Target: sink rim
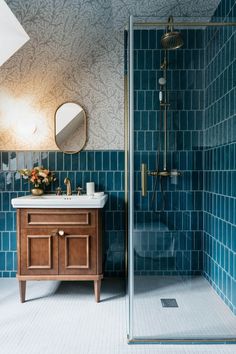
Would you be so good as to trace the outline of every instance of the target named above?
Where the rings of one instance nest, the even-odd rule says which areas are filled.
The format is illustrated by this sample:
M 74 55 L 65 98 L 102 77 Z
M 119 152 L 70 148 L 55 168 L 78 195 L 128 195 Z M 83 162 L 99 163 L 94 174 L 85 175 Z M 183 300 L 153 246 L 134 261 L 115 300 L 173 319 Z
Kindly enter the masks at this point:
M 103 208 L 108 198 L 107 193 L 102 196 L 94 196 L 80 195 L 82 196 L 75 195 L 69 196 L 63 195 L 57 196 L 53 194 L 49 194 L 47 195 L 37 196 L 27 195 L 11 199 L 11 203 L 14 208 Z
M 78 199 L 99 199 L 104 196 L 98 196 L 80 195 L 69 195 L 71 196 L 63 195 L 59 195 L 59 196 L 52 194 L 44 194 L 40 196 L 34 196 L 32 195 L 20 197 L 19 198 L 31 197 L 35 199 L 35 198 L 49 200 L 47 199 L 58 200 L 63 199 L 67 200 Z

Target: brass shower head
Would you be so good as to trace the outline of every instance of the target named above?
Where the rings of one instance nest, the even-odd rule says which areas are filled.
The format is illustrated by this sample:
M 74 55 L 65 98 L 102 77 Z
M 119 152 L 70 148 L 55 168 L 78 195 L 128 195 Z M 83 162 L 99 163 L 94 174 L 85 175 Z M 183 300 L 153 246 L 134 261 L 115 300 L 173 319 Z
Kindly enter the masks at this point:
M 182 47 L 184 43 L 180 32 L 176 31 L 173 29 L 174 21 L 172 16 L 171 15 L 168 19 L 168 24 L 166 33 L 161 37 L 161 42 L 163 49 L 168 50 L 173 50 Z

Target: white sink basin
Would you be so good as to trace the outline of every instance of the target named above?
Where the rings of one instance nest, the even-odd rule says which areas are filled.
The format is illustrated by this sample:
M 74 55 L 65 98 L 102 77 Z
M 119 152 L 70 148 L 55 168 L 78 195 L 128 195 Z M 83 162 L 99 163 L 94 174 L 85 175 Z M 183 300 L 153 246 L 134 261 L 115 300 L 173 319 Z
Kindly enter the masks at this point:
M 29 195 L 12 199 L 11 201 L 13 208 L 103 208 L 106 202 L 108 197 L 106 194 L 102 196 L 91 196 L 83 195 L 79 196 L 75 195 L 70 196 L 62 195 L 58 196 L 47 194 L 49 195 L 35 196 Z

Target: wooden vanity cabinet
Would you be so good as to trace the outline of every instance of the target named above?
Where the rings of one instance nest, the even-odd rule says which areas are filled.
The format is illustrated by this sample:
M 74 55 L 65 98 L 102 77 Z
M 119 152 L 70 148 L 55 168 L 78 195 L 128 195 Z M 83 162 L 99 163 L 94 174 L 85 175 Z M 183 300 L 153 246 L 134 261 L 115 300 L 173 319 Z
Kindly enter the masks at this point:
M 21 302 L 25 301 L 26 280 L 90 280 L 94 281 L 95 298 L 98 303 L 100 300 L 100 295 L 101 279 L 103 278 L 102 269 L 102 249 L 101 220 L 100 209 L 23 209 L 17 209 L 17 226 L 18 268 L 18 272 L 17 276 L 19 281 Z

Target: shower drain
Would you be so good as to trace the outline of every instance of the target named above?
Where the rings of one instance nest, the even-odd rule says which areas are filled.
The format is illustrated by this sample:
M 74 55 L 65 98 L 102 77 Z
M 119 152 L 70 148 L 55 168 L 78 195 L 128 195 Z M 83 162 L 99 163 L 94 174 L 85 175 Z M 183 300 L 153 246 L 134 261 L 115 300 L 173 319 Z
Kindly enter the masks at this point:
M 178 307 L 178 305 L 176 299 L 172 298 L 164 298 L 166 299 L 161 299 L 162 308 L 163 307 Z

